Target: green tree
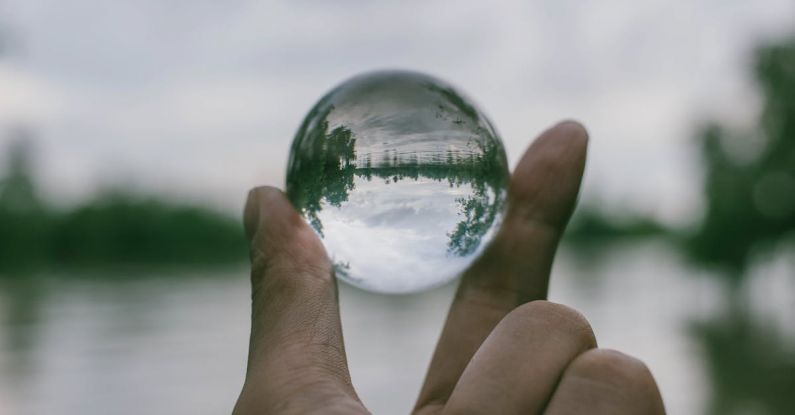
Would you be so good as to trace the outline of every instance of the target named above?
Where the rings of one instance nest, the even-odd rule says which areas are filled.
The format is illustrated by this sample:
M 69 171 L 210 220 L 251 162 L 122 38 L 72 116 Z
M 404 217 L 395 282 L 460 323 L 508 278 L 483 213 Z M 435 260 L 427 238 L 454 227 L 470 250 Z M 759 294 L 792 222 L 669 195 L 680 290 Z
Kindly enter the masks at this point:
M 0 180 L 0 272 L 11 271 L 18 275 L 23 271 L 62 265 L 77 266 L 112 265 L 122 264 L 141 265 L 161 264 L 184 265 L 233 262 L 243 260 L 246 252 L 246 242 L 238 220 L 205 208 L 168 202 L 158 198 L 134 196 L 122 190 L 113 191 L 83 202 L 68 210 L 56 210 L 46 204 L 39 196 L 33 175 L 30 134 L 25 130 L 18 130 L 8 152 L 8 159 Z
M 349 128 L 337 127 L 330 132 L 327 117 L 334 107 L 330 106 L 319 114 L 311 113 L 299 130 L 298 137 L 294 142 L 288 166 L 287 187 L 286 191 L 289 199 L 307 217 L 314 229 L 322 235 L 324 226 L 316 214 L 321 211 L 323 200 L 332 205 L 338 207 L 348 199 L 349 192 L 354 189 L 354 176 L 356 155 L 355 150 L 355 139 Z
M 47 213 L 38 195 L 32 175 L 31 146 L 28 130 L 19 129 L 13 131 L 13 138 L 9 147 L 5 171 L 0 180 L 0 269 L 35 263 L 44 260 L 50 247 L 52 218 Z
M 793 235 L 795 228 L 795 38 L 761 48 L 756 53 L 755 73 L 764 96 L 764 107 L 754 130 L 750 132 L 737 131 L 715 124 L 705 127 L 700 137 L 701 151 L 706 172 L 704 187 L 706 206 L 703 222 L 686 245 L 688 253 L 698 263 L 719 268 L 728 288 L 728 300 L 724 312 L 716 318 L 695 325 L 694 330 L 706 353 L 706 367 L 712 378 L 713 393 L 710 412 L 715 414 L 736 413 L 748 408 L 756 413 L 787 414 L 795 412 L 795 400 L 790 392 L 795 381 L 795 351 L 785 337 L 764 319 L 754 318 L 742 295 L 745 291 L 742 282 L 756 254 L 769 249 Z
M 42 204 L 35 188 L 32 176 L 32 162 L 31 157 L 32 153 L 30 135 L 29 130 L 18 128 L 11 132 L 13 138 L 9 147 L 6 172 L 0 183 L 0 208 L 5 210 L 18 212 L 37 211 L 42 209 Z
M 795 39 L 759 49 L 756 56 L 756 76 L 764 96 L 764 107 L 756 129 L 750 133 L 734 131 L 716 124 L 709 125 L 703 131 L 700 138 L 703 159 L 706 172 L 704 188 L 706 207 L 703 223 L 688 243 L 688 251 L 697 262 L 719 267 L 731 283 L 736 285 L 745 273 L 753 253 L 782 239 L 795 229 L 795 98 Z M 730 150 L 759 140 L 761 148 L 753 157 Z

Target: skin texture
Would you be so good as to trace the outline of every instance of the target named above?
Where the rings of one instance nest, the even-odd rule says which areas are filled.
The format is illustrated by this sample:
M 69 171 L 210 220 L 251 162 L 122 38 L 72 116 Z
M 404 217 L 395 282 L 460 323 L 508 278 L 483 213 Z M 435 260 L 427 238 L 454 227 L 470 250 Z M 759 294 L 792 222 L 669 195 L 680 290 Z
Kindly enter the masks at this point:
M 564 121 L 542 133 L 529 148 L 512 174 L 507 213 L 500 231 L 484 252 L 463 275 L 413 413 L 418 414 L 665 414 L 663 404 L 653 376 L 642 362 L 619 352 L 597 348 L 594 333 L 584 316 L 569 307 L 545 301 L 554 257 L 560 237 L 575 206 L 585 163 L 588 137 L 584 128 L 576 122 Z M 277 188 L 262 187 L 251 190 L 243 217 L 251 248 L 252 326 L 246 379 L 233 414 L 368 414 L 351 385 L 341 331 L 336 282 L 330 262 L 320 241 Z

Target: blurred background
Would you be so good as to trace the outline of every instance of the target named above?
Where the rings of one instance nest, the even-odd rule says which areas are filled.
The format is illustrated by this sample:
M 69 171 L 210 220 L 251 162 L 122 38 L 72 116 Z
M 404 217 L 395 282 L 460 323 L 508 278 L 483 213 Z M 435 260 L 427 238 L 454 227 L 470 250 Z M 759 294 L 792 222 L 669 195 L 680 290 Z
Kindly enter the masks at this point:
M 351 75 L 376 68 L 403 68 L 424 71 L 450 81 L 476 99 L 500 131 L 513 166 L 535 134 L 562 118 L 576 118 L 588 126 L 592 139 L 580 207 L 571 224 L 554 269 L 550 299 L 580 309 L 591 321 L 601 346 L 620 349 L 644 360 L 655 374 L 670 414 L 795 414 L 795 254 L 795 3 L 789 0 L 605 1 L 594 3 L 555 0 L 472 2 L 410 0 L 390 5 L 359 1 L 201 1 L 0 0 L 0 414 L 230 413 L 244 376 L 249 317 L 246 251 L 239 219 L 247 189 L 261 183 L 282 186 L 290 141 L 305 113 L 324 92 Z M 386 297 L 341 286 L 342 316 L 353 380 L 367 406 L 377 414 L 407 413 L 416 396 L 453 292 L 454 284 L 418 295 Z

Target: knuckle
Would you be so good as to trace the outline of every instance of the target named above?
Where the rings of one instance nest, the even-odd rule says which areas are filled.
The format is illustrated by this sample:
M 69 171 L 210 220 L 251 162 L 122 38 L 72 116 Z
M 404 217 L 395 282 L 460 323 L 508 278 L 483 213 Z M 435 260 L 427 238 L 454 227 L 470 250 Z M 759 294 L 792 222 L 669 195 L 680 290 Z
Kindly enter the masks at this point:
M 258 278 L 264 277 L 268 274 L 276 274 L 284 272 L 313 275 L 321 278 L 330 277 L 331 273 L 331 263 L 322 244 L 312 229 L 307 226 L 300 217 L 294 218 L 290 217 L 285 220 L 296 222 L 278 231 L 260 227 L 253 235 L 250 247 L 250 257 L 252 269 L 252 275 Z
M 523 304 L 511 311 L 504 319 L 506 324 L 522 326 L 528 333 L 544 333 L 550 336 L 562 337 L 571 342 L 575 342 L 581 349 L 588 349 L 596 346 L 596 340 L 592 329 L 586 318 L 579 312 L 567 306 L 543 300 L 538 300 Z
M 266 291 L 271 294 L 286 295 L 301 292 L 307 284 L 313 285 L 322 284 L 334 284 L 333 268 L 327 256 L 313 254 L 302 249 L 270 249 L 266 251 L 258 249 L 251 249 L 251 281 L 253 290 L 258 293 Z
M 256 276 L 257 277 L 264 275 L 266 273 L 269 266 L 269 256 L 265 252 L 255 247 L 250 248 L 250 253 L 251 271 L 252 277 Z
M 601 383 L 609 383 L 638 392 L 651 392 L 656 393 L 657 388 L 650 370 L 641 360 L 617 351 L 608 349 L 594 349 L 585 352 L 572 363 L 570 371 L 577 377 Z

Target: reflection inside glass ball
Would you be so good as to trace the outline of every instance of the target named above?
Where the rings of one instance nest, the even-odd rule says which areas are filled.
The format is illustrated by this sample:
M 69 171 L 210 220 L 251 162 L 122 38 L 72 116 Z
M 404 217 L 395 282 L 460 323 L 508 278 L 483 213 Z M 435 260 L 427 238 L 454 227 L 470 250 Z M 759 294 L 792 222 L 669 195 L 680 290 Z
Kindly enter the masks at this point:
M 357 76 L 336 87 L 316 104 L 305 118 L 293 142 L 288 165 L 286 190 L 288 197 L 321 238 L 334 264 L 337 277 L 363 289 L 385 293 L 405 293 L 423 290 L 450 281 L 468 266 L 492 236 L 501 220 L 508 178 L 507 162 L 502 144 L 490 122 L 472 103 L 446 83 L 419 73 L 400 71 L 382 71 Z

